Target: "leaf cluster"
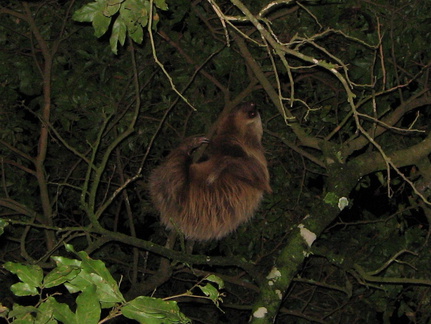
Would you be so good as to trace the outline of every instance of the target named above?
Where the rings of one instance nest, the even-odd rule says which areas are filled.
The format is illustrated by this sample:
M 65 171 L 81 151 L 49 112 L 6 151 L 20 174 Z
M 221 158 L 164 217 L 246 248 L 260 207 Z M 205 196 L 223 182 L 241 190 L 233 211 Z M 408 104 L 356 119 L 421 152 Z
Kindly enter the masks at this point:
M 15 296 L 39 296 L 39 302 L 34 306 L 22 306 L 16 303 L 10 311 L 2 312 L 1 316 L 9 321 L 27 323 L 55 323 L 59 322 L 66 323 L 98 323 L 101 319 L 102 309 L 113 309 L 103 320 L 104 321 L 120 316 L 143 323 L 191 323 L 180 311 L 175 301 L 166 301 L 156 298 L 141 296 L 127 302 L 121 293 L 118 284 L 113 278 L 102 261 L 92 259 L 84 252 L 75 252 L 71 245 L 66 245 L 66 250 L 75 254 L 80 259 L 74 259 L 58 256 L 53 258 L 57 266 L 44 276 L 42 268 L 36 265 L 27 265 L 11 262 L 4 263 L 4 268 L 16 275 L 21 280 L 10 287 Z M 215 276 L 206 277 L 206 285 L 197 284 L 196 287 L 200 288 L 207 297 L 217 303 L 220 297 L 218 290 L 210 282 L 218 283 L 220 289 L 223 288 L 223 282 Z M 50 291 L 57 291 L 62 285 L 75 297 L 74 312 L 68 304 L 57 301 L 56 296 L 62 295 L 58 293 L 50 293 Z M 183 295 L 195 296 L 189 291 Z

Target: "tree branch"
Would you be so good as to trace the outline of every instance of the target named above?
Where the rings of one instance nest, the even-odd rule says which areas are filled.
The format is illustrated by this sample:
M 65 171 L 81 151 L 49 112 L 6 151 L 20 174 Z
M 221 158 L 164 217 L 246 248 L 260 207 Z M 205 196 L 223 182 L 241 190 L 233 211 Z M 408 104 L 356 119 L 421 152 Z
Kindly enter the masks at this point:
M 400 121 L 401 118 L 408 112 L 417 108 L 427 105 L 431 103 L 431 97 L 427 95 L 428 89 L 427 90 L 422 91 L 400 105 L 391 113 L 387 116 L 382 118 L 381 122 L 388 126 L 385 126 L 378 124 L 373 131 L 374 138 L 378 137 L 387 131 L 390 130 L 390 126 L 393 126 Z M 346 145 L 341 154 L 346 157 L 351 155 L 354 152 L 360 149 L 369 144 L 369 140 L 364 136 L 361 136 Z

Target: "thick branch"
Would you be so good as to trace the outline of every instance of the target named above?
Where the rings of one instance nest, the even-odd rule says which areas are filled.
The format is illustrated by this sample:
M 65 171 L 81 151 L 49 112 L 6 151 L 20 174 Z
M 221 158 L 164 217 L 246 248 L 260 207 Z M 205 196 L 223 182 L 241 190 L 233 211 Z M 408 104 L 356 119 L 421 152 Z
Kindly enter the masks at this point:
M 201 255 L 193 255 L 180 252 L 155 244 L 155 243 L 132 237 L 125 234 L 112 232 L 102 228 L 98 228 L 93 232 L 97 232 L 106 238 L 110 238 L 111 240 L 120 242 L 146 250 L 169 259 L 190 264 L 202 264 L 222 266 L 234 266 L 242 269 L 249 273 L 256 281 L 260 281 L 261 277 L 261 273 L 259 271 L 254 265 L 239 258 L 218 257 Z
M 411 285 L 418 285 L 431 286 L 431 280 L 423 279 L 408 278 L 380 277 L 368 274 L 365 271 L 362 267 L 357 264 L 353 266 L 356 271 L 357 271 L 361 278 L 368 282 L 372 282 L 392 284 L 397 284 L 402 285 L 406 284 Z
M 44 59 L 43 70 L 43 105 L 42 110 L 39 140 L 38 147 L 38 153 L 34 160 L 34 162 L 36 169 L 36 175 L 38 183 L 43 211 L 42 223 L 51 226 L 52 224 L 52 216 L 53 214 L 48 189 L 44 165 L 48 147 L 48 128 L 46 124 L 50 122 L 51 104 L 51 75 L 52 71 L 53 57 L 48 45 L 42 35 L 33 18 L 33 15 L 27 2 L 23 2 L 24 7 L 30 28 L 37 41 Z M 48 231 L 46 232 L 47 240 L 47 245 L 48 249 L 54 248 L 55 242 L 55 237 L 52 232 Z
M 327 162 L 328 180 L 327 195 L 315 204 L 308 216 L 304 219 L 300 225 L 290 229 L 291 232 L 287 239 L 287 244 L 280 252 L 279 256 L 275 261 L 273 269 L 260 286 L 261 292 L 253 307 L 254 314 L 251 323 L 268 323 L 276 317 L 280 304 L 282 300 L 279 296 L 283 296 L 306 258 L 314 241 L 338 215 L 340 211 L 337 205 L 340 197 L 347 197 L 357 181 L 357 176 L 343 164 L 339 163 L 334 155 L 336 152 L 330 143 L 324 143 L 321 148 L 324 155 L 328 157 Z M 274 272 L 280 274 L 275 278 L 270 278 Z M 262 316 L 262 310 L 268 312 Z
M 387 154 L 387 156 L 398 168 L 411 165 L 415 165 L 428 156 L 431 152 L 431 132 L 424 140 L 417 144 L 405 149 L 400 150 Z M 348 166 L 355 168 L 357 171 L 358 176 L 363 176 L 377 171 L 386 169 L 387 164 L 380 152 L 373 152 L 361 155 L 348 163 Z
M 408 112 L 412 110 L 431 103 L 431 97 L 426 95 L 425 96 L 422 92 L 421 97 L 416 96 L 398 106 L 394 111 L 383 118 L 381 120 L 385 125 L 392 126 L 396 125 L 404 115 Z M 369 140 L 365 137 L 361 136 L 351 142 L 345 147 L 343 151 L 342 156 L 347 157 L 355 151 L 361 149 L 365 146 L 369 144 Z M 378 124 L 373 133 L 375 138 L 391 129 Z

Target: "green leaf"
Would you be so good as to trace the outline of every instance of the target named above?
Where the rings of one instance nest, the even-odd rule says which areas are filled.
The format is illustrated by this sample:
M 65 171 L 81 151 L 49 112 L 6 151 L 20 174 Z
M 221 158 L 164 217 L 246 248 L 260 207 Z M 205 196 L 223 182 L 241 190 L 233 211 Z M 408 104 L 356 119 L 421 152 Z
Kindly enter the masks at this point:
M 167 5 L 165 0 L 154 0 L 154 5 L 155 3 L 156 7 L 162 10 L 168 10 L 168 5 Z
M 219 291 L 212 285 L 208 283 L 204 286 L 198 286 L 203 293 L 208 297 L 215 303 L 218 302 L 219 295 Z
M 10 262 L 4 264 L 5 268 L 18 276 L 20 280 L 32 287 L 41 287 L 43 276 L 43 272 L 40 266 L 36 265 L 26 265 Z
M 72 323 L 77 323 L 75 319 L 75 315 L 66 304 L 57 302 L 54 297 L 48 297 L 47 301 L 44 303 L 47 303 L 49 307 L 52 307 L 54 315 L 55 318 L 60 321 L 67 324 Z
M 57 321 L 53 318 L 54 316 L 54 310 L 52 304 L 46 302 L 42 302 L 44 303 L 41 303 L 37 310 L 37 313 L 35 323 L 57 323 Z
M 205 278 L 205 280 L 215 283 L 219 286 L 219 289 L 223 289 L 224 288 L 224 284 L 223 280 L 219 277 L 215 275 L 209 275 L 209 276 Z
M 26 318 L 30 320 L 29 323 L 33 323 L 32 319 L 33 319 L 32 315 L 30 314 L 37 312 L 37 308 L 36 308 L 32 306 L 22 306 L 18 304 L 14 304 L 12 309 L 8 314 L 10 318 L 17 318 L 14 322 L 15 324 L 18 320 Z
M 115 22 L 113 26 L 112 34 L 115 35 L 113 34 L 117 35 L 117 38 L 120 44 L 123 46 L 125 42 L 126 34 L 127 29 L 125 24 L 123 20 L 118 17 Z
M 99 0 L 99 1 L 90 3 L 77 10 L 74 14 L 73 17 L 74 20 L 82 22 L 92 22 L 93 27 L 95 31 L 95 36 L 100 37 L 106 33 L 109 28 L 111 21 L 111 16 L 115 14 L 120 9 L 121 5 L 121 0 L 113 1 Z
M 96 37 L 100 37 L 104 35 L 108 29 L 112 18 L 104 16 L 103 12 L 97 12 L 94 16 L 94 18 L 92 22 L 93 28 L 95 29 L 95 33 L 94 33 Z
M 56 256 L 52 256 L 51 258 L 56 262 L 57 266 L 63 265 L 66 266 L 72 266 L 80 268 L 82 263 L 80 260 L 67 258 L 66 257 Z M 67 250 L 70 252 L 75 252 L 73 251 Z
M 116 54 L 117 54 L 117 46 L 118 42 L 122 45 L 124 45 L 125 41 L 127 28 L 126 25 L 122 19 L 120 15 L 115 21 L 113 25 L 112 34 L 110 38 L 110 43 L 112 52 Z
M 85 5 L 81 8 L 76 11 L 73 15 L 73 20 L 80 22 L 91 22 L 93 21 L 96 14 L 102 12 L 104 8 L 104 5 L 100 2 L 92 2 Z
M 80 272 L 81 270 L 79 267 L 73 266 L 60 265 L 55 268 L 49 273 L 45 276 L 44 283 L 45 284 L 43 284 L 45 288 L 49 288 L 60 285 L 67 281 L 71 280 L 77 276 Z
M 75 249 L 74 249 L 73 245 L 69 244 L 64 244 L 66 251 L 69 252 L 76 253 Z M 53 258 L 55 258 L 54 256 Z
M 100 319 L 101 310 L 99 300 L 96 293 L 96 285 L 91 285 L 86 288 L 78 297 L 76 300 L 77 303 L 76 318 L 77 323 L 86 323 L 90 324 L 93 323 L 97 323 Z
M 204 286 L 198 285 L 198 286 L 203 293 L 210 299 L 211 299 L 216 306 L 219 306 L 219 302 L 222 301 L 221 294 L 218 289 L 213 286 L 213 285 L 209 283 Z M 219 288 L 220 289 L 224 288 L 224 283 L 222 279 L 214 275 L 211 275 L 205 278 L 206 281 L 209 281 L 217 284 Z
M 97 295 L 99 296 L 99 300 L 102 302 L 111 303 L 118 303 L 123 302 L 125 301 L 123 296 L 119 290 L 117 283 L 113 284 L 111 284 L 105 280 L 100 276 L 96 274 L 92 273 L 90 275 L 94 284 L 97 286 Z
M 70 293 L 74 293 L 85 290 L 88 286 L 93 284 L 93 282 L 90 274 L 86 271 L 80 271 L 80 272 L 76 277 L 69 281 L 64 283 L 65 287 L 69 290 Z
M 148 1 L 144 0 L 126 0 L 120 10 L 120 14 L 129 31 L 133 33 L 140 24 L 143 28 L 148 24 L 148 15 L 150 6 Z
M 89 273 L 95 273 L 102 277 L 105 280 L 110 284 L 113 285 L 117 285 L 116 281 L 115 280 L 107 269 L 105 265 L 102 261 L 98 260 L 91 259 L 86 252 L 82 251 L 76 253 L 81 258 L 82 262 L 82 268 Z
M 132 40 L 138 44 L 141 44 L 143 40 L 143 30 L 142 26 L 138 25 L 136 29 L 132 32 L 129 29 L 129 35 L 132 39 Z
M 141 323 L 151 324 L 182 323 L 192 323 L 185 315 L 180 312 L 176 302 L 172 301 L 164 301 L 160 299 L 144 296 L 140 296 L 126 304 L 122 309 L 122 312 L 125 317 L 139 321 Z
M 119 289 L 118 284 L 107 269 L 103 261 L 91 259 L 85 251 L 75 252 L 73 246 L 67 244 L 66 249 L 71 252 L 75 253 L 83 260 L 81 261 L 73 260 L 65 258 L 57 257 L 55 262 L 61 262 L 65 264 L 69 264 L 73 267 L 79 267 L 80 271 L 75 276 L 64 282 L 65 287 L 72 293 L 86 290 L 89 286 L 96 285 L 96 292 L 100 302 L 102 302 L 104 307 L 110 307 L 116 303 L 125 302 L 125 300 Z M 67 276 L 72 276 L 73 271 L 71 273 Z
M 103 12 L 105 16 L 110 17 L 111 17 L 116 14 L 119 10 L 123 1 L 124 0 L 108 0 L 106 4 L 106 6 L 104 12 Z
M 21 282 L 11 285 L 10 290 L 17 296 L 33 296 L 38 295 L 39 292 L 38 291 L 35 286 L 33 286 L 27 283 Z

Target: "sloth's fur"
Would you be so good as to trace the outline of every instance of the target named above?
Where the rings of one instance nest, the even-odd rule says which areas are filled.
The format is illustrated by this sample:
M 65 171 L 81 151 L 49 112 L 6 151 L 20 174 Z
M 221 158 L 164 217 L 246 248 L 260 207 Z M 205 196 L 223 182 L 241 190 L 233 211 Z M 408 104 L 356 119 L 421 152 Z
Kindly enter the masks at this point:
M 170 229 L 179 229 L 187 238 L 202 241 L 221 238 L 232 232 L 241 224 L 247 221 L 252 217 L 260 202 L 264 192 L 271 192 L 267 163 L 261 141 L 263 132 L 260 115 L 253 103 L 246 103 L 237 107 L 220 122 L 214 138 L 210 143 L 205 137 L 188 138 L 177 148 L 172 151 L 163 163 L 152 174 L 150 178 L 150 190 L 152 199 L 161 216 L 161 222 Z M 192 152 L 204 143 L 209 143 L 207 150 L 208 156 L 205 161 L 192 163 Z

